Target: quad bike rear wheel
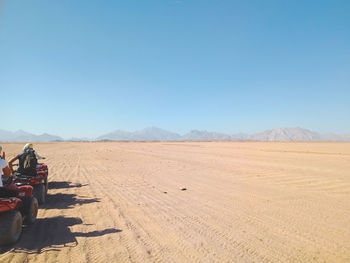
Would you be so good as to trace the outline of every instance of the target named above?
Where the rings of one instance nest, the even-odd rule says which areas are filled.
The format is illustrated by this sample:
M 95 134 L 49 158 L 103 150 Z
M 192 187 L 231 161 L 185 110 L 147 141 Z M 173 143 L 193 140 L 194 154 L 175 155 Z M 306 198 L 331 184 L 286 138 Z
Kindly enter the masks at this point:
M 46 199 L 46 192 L 44 184 L 39 184 L 41 185 L 36 185 L 34 188 L 33 195 L 38 201 L 38 202 L 40 205 L 45 203 Z
M 22 232 L 22 218 L 21 213 L 17 210 L 13 210 L 4 213 L 0 215 L 0 245 L 8 245 L 17 242 Z
M 47 196 L 48 188 L 48 181 L 46 177 L 45 180 L 45 190 Z
M 24 223 L 27 225 L 33 224 L 36 220 L 38 212 L 38 200 L 33 196 L 32 196 L 23 200 Z

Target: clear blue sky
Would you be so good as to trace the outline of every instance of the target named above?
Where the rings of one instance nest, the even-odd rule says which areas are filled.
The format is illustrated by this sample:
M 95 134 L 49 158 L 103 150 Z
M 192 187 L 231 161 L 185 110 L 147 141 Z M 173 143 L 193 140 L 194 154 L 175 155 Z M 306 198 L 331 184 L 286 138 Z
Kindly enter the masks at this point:
M 350 132 L 350 1 L 322 0 L 297 1 L 171 0 L 145 1 L 89 0 L 32 0 L 0 0 L 0 84 L 2 115 L 0 129 L 13 130 L 21 129 L 35 133 L 47 132 L 65 137 L 76 136 L 92 137 L 118 129 L 131 131 L 149 126 L 155 126 L 181 133 L 194 129 L 204 129 L 229 133 L 242 132 L 251 133 L 271 128 L 300 126 L 321 132 Z

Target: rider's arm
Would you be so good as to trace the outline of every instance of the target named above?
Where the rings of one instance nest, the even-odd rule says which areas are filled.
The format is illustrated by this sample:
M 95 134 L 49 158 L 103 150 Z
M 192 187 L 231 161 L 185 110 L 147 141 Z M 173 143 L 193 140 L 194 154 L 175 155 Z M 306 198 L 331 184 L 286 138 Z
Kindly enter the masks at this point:
M 17 159 L 18 161 L 18 156 L 16 156 L 12 158 L 9 162 L 9 168 L 11 173 L 13 173 L 14 172 L 12 167 L 13 161 L 14 163 Z
M 7 166 L 1 170 L 3 170 L 3 175 L 7 177 L 11 175 L 12 173 L 9 167 L 10 166 Z
M 41 156 L 35 151 L 36 158 L 39 159 L 44 159 L 46 158 Z
M 5 152 L 3 152 L 2 156 L 0 158 L 4 159 L 5 161 Z

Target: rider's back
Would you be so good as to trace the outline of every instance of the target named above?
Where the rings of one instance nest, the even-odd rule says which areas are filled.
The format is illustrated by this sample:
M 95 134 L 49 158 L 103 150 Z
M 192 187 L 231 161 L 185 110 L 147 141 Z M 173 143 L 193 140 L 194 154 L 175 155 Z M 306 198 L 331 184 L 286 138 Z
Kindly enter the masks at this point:
M 34 150 L 32 150 L 30 149 L 18 155 L 19 165 L 18 169 L 17 171 L 22 174 L 24 175 L 31 176 L 36 176 L 37 174 L 36 168 L 37 164 L 37 159 Z

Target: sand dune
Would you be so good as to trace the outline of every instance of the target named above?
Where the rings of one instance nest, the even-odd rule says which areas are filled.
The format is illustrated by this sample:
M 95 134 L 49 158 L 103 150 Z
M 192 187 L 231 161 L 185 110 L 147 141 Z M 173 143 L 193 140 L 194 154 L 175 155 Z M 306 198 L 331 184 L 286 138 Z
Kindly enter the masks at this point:
M 350 262 L 350 143 L 301 143 L 213 142 L 105 143 L 44 143 L 35 145 L 38 152 L 48 158 L 50 187 L 47 203 L 40 209 L 38 221 L 32 226 L 25 228 L 20 241 L 13 246 L 0 248 L 0 262 L 202 262 Z M 21 149 L 22 144 L 3 144 L 8 159 Z

